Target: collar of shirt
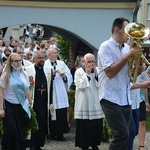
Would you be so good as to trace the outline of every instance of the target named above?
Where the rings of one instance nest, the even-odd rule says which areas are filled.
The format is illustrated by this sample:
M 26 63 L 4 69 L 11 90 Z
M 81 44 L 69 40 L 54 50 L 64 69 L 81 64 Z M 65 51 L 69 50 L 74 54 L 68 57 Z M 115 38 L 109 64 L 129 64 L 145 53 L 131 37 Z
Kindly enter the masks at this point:
M 117 48 L 118 47 L 120 50 L 126 45 L 124 43 L 121 45 L 117 42 L 111 37 L 110 39 L 112 43 L 113 41 L 114 46 L 115 44 Z
M 51 60 L 51 64 L 53 67 L 54 64 L 57 65 L 57 62 L 56 61 L 52 62 Z

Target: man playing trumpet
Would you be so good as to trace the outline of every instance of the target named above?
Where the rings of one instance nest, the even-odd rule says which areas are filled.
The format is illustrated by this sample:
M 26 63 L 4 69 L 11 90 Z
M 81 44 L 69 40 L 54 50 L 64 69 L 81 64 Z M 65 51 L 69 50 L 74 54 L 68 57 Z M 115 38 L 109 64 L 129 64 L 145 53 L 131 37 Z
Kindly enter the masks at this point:
M 100 102 L 104 113 L 108 123 L 112 131 L 113 135 L 114 138 L 110 144 L 109 149 L 110 150 L 125 150 L 127 149 L 127 145 L 129 134 L 129 128 L 131 116 L 131 105 L 132 103 L 130 97 L 130 91 L 131 89 L 140 88 L 150 88 L 150 82 L 148 81 L 142 83 L 136 84 L 134 84 L 130 89 L 130 79 L 128 73 L 128 60 L 138 54 L 139 52 L 137 47 L 130 48 L 130 46 L 126 44 L 128 37 L 124 30 L 125 27 L 129 22 L 130 21 L 124 18 L 116 18 L 113 23 L 112 28 L 112 37 L 108 40 L 102 43 L 99 49 L 98 56 L 98 65 L 100 72 L 99 76 L 101 80 L 100 85 L 100 92 L 99 90 L 100 96 Z

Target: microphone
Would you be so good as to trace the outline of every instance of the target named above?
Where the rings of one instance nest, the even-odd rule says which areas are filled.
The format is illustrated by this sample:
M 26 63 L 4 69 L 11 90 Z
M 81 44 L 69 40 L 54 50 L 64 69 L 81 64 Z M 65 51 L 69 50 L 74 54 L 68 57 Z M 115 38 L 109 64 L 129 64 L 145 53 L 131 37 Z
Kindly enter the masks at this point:
M 54 61 L 53 65 L 53 69 L 56 70 L 56 63 Z

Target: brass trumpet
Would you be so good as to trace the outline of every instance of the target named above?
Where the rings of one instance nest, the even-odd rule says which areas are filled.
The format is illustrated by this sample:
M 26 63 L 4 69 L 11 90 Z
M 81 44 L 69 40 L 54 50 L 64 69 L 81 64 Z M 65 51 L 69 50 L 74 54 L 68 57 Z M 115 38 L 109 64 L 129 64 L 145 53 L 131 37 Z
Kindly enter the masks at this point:
M 137 47 L 139 50 L 139 54 L 138 54 L 130 59 L 128 62 L 129 64 L 129 71 L 128 71 L 130 79 L 131 79 L 131 82 L 135 83 L 138 75 L 141 74 L 141 73 L 143 70 L 142 64 L 145 63 L 148 65 L 150 65 L 150 63 L 143 54 L 142 51 L 141 45 L 139 44 L 141 44 L 141 40 L 148 36 L 149 34 L 149 28 L 146 26 L 140 23 L 130 23 L 125 26 L 125 33 L 129 36 L 132 41 L 131 46 L 130 44 L 131 48 L 133 47 Z

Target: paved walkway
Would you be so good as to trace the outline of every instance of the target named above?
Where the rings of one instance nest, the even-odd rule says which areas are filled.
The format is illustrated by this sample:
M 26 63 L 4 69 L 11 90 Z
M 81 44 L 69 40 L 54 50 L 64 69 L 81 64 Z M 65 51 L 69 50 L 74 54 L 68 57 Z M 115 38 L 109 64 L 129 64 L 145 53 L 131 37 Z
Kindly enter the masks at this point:
M 75 120 L 72 120 L 72 126 L 70 132 L 64 136 L 68 139 L 67 140 L 63 142 L 59 141 L 55 141 L 47 140 L 43 149 L 44 150 L 80 150 L 80 149 L 74 146 L 75 136 Z M 146 150 L 150 150 L 150 131 L 147 131 L 146 136 L 145 142 L 145 146 Z M 109 144 L 110 143 L 101 143 L 101 145 L 99 147 L 100 150 L 108 150 Z M 133 150 L 138 150 L 138 145 L 139 147 L 138 140 L 138 136 L 137 136 L 134 142 L 134 146 Z M 1 146 L 0 145 L 0 150 L 1 150 Z M 88 149 L 90 150 L 90 148 Z M 28 148 L 27 150 L 29 150 Z
M 75 122 L 76 121 L 72 120 L 72 126 L 70 131 L 71 132 L 65 135 L 65 136 L 67 139 L 68 140 L 63 142 L 57 141 L 52 141 L 50 140 L 46 141 L 46 143 L 43 149 L 44 150 L 80 150 L 80 149 L 74 146 L 75 134 Z M 150 130 L 148 133 L 147 131 L 145 145 L 146 150 L 150 150 Z M 110 143 L 101 143 L 101 145 L 99 147 L 100 150 L 108 150 L 109 144 Z M 138 138 L 137 136 L 134 142 L 134 146 L 133 150 L 138 150 L 138 146 L 139 146 L 138 142 Z M 90 150 L 90 148 L 88 149 Z

